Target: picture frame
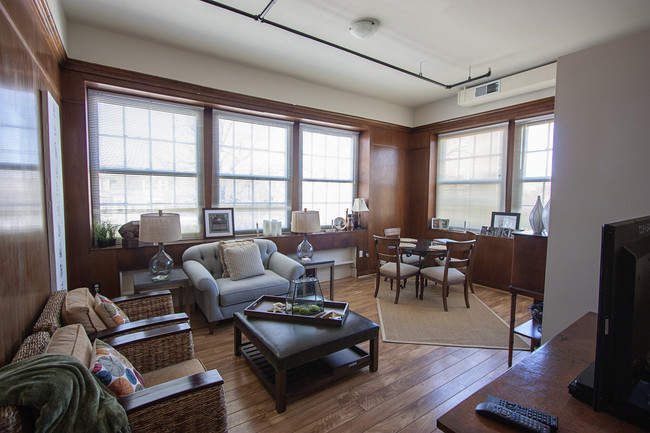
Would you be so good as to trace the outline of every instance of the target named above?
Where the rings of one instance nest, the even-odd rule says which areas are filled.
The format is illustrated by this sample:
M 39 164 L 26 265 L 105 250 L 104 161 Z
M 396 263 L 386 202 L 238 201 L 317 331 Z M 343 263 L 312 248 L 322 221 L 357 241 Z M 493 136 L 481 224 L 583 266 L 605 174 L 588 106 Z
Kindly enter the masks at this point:
M 440 218 L 432 218 L 431 223 L 431 228 L 434 229 L 440 229 Z
M 204 208 L 204 216 L 205 238 L 234 236 L 234 208 Z
M 504 228 L 515 230 L 519 230 L 520 213 L 505 212 L 492 212 L 491 217 L 491 227 Z
M 440 229 L 443 230 L 449 230 L 449 224 L 450 220 L 448 219 L 440 219 Z

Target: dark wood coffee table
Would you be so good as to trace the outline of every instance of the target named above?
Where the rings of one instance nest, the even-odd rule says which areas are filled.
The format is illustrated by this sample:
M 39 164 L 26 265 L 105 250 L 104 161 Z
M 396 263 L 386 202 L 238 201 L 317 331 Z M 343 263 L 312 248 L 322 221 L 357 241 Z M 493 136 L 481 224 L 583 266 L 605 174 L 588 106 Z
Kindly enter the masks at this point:
M 234 350 L 236 356 L 244 356 L 247 362 L 274 398 L 276 403 L 276 410 L 279 414 L 285 411 L 287 401 L 295 400 L 332 381 L 368 366 L 371 373 L 378 369 L 378 345 L 379 325 L 356 313 L 349 311 L 345 321 L 341 327 L 333 326 L 305 324 L 249 317 L 240 312 L 236 312 L 233 317 L 234 333 Z M 370 341 L 369 354 L 355 345 L 366 341 Z M 249 341 L 242 344 L 242 333 Z

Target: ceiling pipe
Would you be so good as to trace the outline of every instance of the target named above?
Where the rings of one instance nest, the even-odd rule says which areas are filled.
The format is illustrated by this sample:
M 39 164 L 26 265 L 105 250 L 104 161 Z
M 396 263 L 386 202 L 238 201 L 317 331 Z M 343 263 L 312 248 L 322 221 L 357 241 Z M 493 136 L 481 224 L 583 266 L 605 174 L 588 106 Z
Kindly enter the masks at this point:
M 294 29 L 264 18 L 264 16 L 276 2 L 278 0 L 273 0 L 269 3 L 261 14 L 255 15 L 214 0 L 200 0 L 203 2 L 229 11 L 288 32 L 334 48 L 397 71 L 408 75 L 448 89 L 484 78 L 490 77 L 491 73 L 491 68 L 489 68 L 487 73 L 476 77 L 468 77 L 468 79 L 454 84 L 446 84 L 426 77 L 421 73 L 415 73 L 394 65 L 325 40 L 304 32 Z

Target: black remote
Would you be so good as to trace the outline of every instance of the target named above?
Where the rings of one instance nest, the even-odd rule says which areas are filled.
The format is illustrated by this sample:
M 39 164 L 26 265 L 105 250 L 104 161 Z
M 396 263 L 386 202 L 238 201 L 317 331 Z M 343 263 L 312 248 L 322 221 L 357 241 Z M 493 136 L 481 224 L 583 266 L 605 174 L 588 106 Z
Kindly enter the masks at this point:
M 543 433 L 552 433 L 551 427 L 538 421 L 532 419 L 519 414 L 497 404 L 488 402 L 484 402 L 476 405 L 476 412 L 481 415 L 485 416 L 510 425 L 523 431 Z
M 519 414 L 533 419 L 549 426 L 555 431 L 558 427 L 558 417 L 526 406 L 525 406 L 509 401 L 490 395 L 488 395 L 486 402 L 494 403 L 498 405 L 506 408 Z

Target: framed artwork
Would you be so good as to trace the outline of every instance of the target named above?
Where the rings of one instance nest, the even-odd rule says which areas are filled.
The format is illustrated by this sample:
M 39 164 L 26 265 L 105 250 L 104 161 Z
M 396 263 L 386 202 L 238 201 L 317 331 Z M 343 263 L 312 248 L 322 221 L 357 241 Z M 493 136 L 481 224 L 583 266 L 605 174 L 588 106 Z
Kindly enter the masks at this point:
M 338 217 L 333 220 L 333 225 L 334 229 L 338 231 L 346 229 L 347 225 L 347 224 L 344 218 L 340 217 Z
M 205 237 L 219 237 L 234 236 L 234 208 L 206 208 L 204 211 Z
M 496 212 L 492 212 L 491 221 L 491 226 L 499 228 L 506 228 L 514 230 L 519 230 L 520 213 Z
M 434 229 L 440 229 L 440 221 L 442 221 L 438 218 L 432 218 L 431 223 L 431 228 Z
M 46 198 L 47 216 L 48 240 L 50 251 L 50 268 L 51 286 L 57 290 L 68 289 L 67 278 L 65 232 L 65 223 L 62 169 L 60 113 L 59 106 L 49 91 L 41 91 L 42 105 L 42 129 L 44 160 L 45 194 Z
M 449 228 L 449 219 L 440 219 L 440 229 L 443 230 L 448 230 Z

